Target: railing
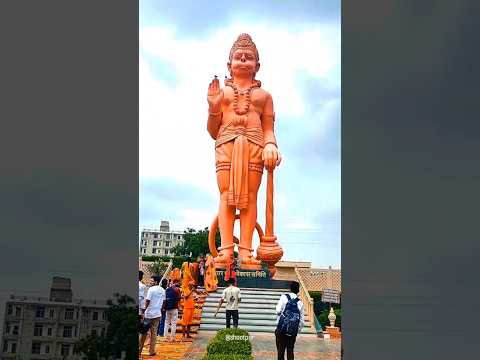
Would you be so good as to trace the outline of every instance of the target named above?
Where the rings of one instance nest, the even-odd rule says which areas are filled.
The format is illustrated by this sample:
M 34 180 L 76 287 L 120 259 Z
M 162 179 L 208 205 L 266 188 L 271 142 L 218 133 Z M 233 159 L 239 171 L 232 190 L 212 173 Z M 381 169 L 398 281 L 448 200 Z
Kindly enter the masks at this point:
M 297 277 L 298 281 L 300 285 L 300 289 L 299 296 L 305 308 L 305 316 L 310 322 L 311 327 L 315 329 L 316 328 L 315 323 L 314 305 L 313 300 L 310 296 L 308 291 L 296 266 L 295 268 L 295 273 Z
M 170 260 L 169 264 L 162 277 L 161 281 L 163 281 L 163 279 L 166 279 L 169 275 L 172 269 L 173 265 L 173 260 Z

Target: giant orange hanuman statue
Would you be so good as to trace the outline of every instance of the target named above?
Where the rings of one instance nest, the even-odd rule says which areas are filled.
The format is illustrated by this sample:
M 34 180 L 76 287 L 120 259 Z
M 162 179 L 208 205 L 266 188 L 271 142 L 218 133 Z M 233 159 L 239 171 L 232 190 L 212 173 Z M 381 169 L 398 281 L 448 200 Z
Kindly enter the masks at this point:
M 209 245 L 217 267 L 226 268 L 233 253 L 236 240 L 242 269 L 259 270 L 261 259 L 267 262 L 271 272 L 275 272 L 274 265 L 283 255 L 282 249 L 276 242 L 276 238 L 273 234 L 273 170 L 281 161 L 274 132 L 274 122 L 275 116 L 272 97 L 254 77 L 260 68 L 259 55 L 256 46 L 249 34 L 241 34 L 231 48 L 227 65 L 231 77 L 225 79 L 225 87 L 221 89 L 216 75 L 209 85 L 208 96 L 209 112 L 207 130 L 215 142 L 215 156 L 217 180 L 220 193 L 220 204 L 218 214 L 210 228 Z M 267 199 L 267 222 L 265 235 L 257 222 L 257 194 L 261 183 L 264 166 L 268 170 Z M 256 258 L 253 256 L 252 239 L 255 228 L 259 232 L 260 242 Z M 233 232 L 235 219 L 240 219 L 240 240 L 235 238 Z M 216 250 L 214 239 L 217 226 L 220 230 L 221 246 Z

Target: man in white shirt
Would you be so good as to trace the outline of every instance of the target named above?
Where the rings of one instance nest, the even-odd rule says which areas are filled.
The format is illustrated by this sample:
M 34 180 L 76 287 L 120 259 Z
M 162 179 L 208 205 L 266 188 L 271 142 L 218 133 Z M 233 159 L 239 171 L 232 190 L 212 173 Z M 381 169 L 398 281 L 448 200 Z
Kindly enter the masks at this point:
M 150 336 L 149 355 L 151 356 L 155 355 L 155 351 L 156 339 L 158 331 L 159 322 L 162 314 L 162 307 L 164 306 L 165 296 L 165 289 L 159 286 L 160 278 L 159 276 L 154 276 L 152 277 L 154 285 L 149 288 L 145 300 L 145 309 L 142 315 L 144 318 L 149 320 L 151 324 L 150 331 L 149 329 Z M 141 354 L 147 335 L 147 333 L 141 335 L 139 341 L 139 350 Z
M 224 301 L 226 302 L 226 328 L 230 328 L 231 317 L 233 317 L 233 324 L 234 328 L 238 328 L 238 321 L 239 317 L 238 312 L 238 304 L 241 300 L 241 295 L 239 287 L 234 286 L 235 280 L 234 278 L 229 278 L 228 282 L 229 286 L 223 290 L 222 296 L 219 303 L 215 317 L 218 312 L 221 306 Z
M 140 317 L 142 315 L 144 310 L 145 310 L 145 298 L 147 290 L 147 286 L 146 285 L 142 283 L 143 275 L 144 277 L 144 272 L 140 270 L 139 273 L 139 303 L 138 301 L 139 307 L 139 313 Z
M 294 360 L 294 347 L 296 340 L 296 336 L 290 336 L 279 333 L 277 329 L 275 332 L 276 340 L 276 344 L 278 355 L 278 360 L 284 360 L 285 350 L 287 351 L 287 360 Z M 281 316 L 288 302 L 288 297 L 284 293 L 280 298 L 278 302 L 276 307 L 277 319 L 277 325 Z M 298 332 L 300 332 L 303 327 L 305 323 L 304 305 L 301 300 L 298 300 L 297 304 L 300 315 L 300 319 L 299 323 Z M 298 297 L 299 289 L 299 282 L 293 281 L 290 285 L 290 293 L 287 293 L 291 299 L 295 299 Z

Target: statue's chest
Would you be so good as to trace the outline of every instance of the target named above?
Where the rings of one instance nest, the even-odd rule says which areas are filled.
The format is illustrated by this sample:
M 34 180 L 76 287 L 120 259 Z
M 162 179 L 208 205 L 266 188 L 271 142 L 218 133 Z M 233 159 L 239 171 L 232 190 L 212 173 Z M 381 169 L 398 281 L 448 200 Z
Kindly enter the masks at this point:
M 250 109 L 254 108 L 257 112 L 262 110 L 265 103 L 265 95 L 258 90 L 251 91 L 250 96 L 243 94 L 238 94 L 238 101 L 235 97 L 235 94 L 231 88 L 227 87 L 224 91 L 224 106 L 228 107 L 233 106 L 236 101 L 238 102 L 238 105 L 242 107 L 248 102 L 250 103 Z

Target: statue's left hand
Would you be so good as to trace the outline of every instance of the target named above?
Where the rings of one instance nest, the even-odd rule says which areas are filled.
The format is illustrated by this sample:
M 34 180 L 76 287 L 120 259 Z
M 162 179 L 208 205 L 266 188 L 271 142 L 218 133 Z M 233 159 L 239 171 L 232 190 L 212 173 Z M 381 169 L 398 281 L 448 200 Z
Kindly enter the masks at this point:
M 262 159 L 264 162 L 265 167 L 268 171 L 272 170 L 281 163 L 282 158 L 280 153 L 275 145 L 271 143 L 268 143 L 263 150 L 262 155 Z

